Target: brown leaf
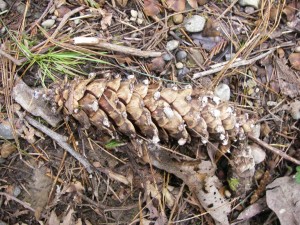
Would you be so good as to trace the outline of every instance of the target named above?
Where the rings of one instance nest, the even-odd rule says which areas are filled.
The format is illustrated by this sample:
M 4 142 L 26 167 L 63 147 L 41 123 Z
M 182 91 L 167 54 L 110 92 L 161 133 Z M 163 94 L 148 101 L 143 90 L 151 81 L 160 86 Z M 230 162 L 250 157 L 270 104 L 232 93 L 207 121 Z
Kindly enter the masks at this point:
M 151 71 L 160 72 L 162 72 L 165 68 L 166 63 L 165 62 L 163 58 L 161 57 L 156 57 L 158 58 L 154 58 L 148 66 Z
M 145 0 L 144 3 L 144 9 L 143 9 L 145 14 L 148 16 L 153 16 L 157 15 L 160 11 L 161 6 L 160 5 L 158 1 L 156 0 Z
M 180 12 L 185 10 L 185 0 L 167 0 L 166 3 L 169 9 L 171 9 L 177 12 Z
M 129 0 L 116 0 L 116 1 L 120 6 L 125 7 L 127 5 L 128 1 Z
M 292 53 L 291 55 L 290 53 L 289 60 L 290 61 L 292 68 L 293 68 L 297 70 L 300 70 L 300 53 Z
M 14 144 L 9 142 L 6 142 L 2 144 L 0 152 L 2 153 L 0 154 L 2 158 L 8 158 L 11 154 L 17 150 L 15 145 Z
M 294 2 L 289 4 L 283 9 L 283 12 L 286 16 L 288 21 L 292 21 L 293 20 L 296 13 L 296 6 Z
M 274 211 L 280 220 L 281 224 L 291 225 L 295 225 L 300 224 L 300 216 L 299 218 L 300 210 L 299 203 L 300 199 L 299 184 L 296 183 L 294 178 L 290 177 L 282 177 L 277 179 L 267 186 L 266 197 L 268 207 Z
M 195 9 L 199 7 L 198 6 L 197 0 L 187 0 L 187 1 L 191 7 Z
M 197 0 L 197 1 L 200 6 L 204 5 L 209 1 L 207 0 Z
M 276 56 L 274 65 L 275 63 L 276 72 L 278 77 L 280 90 L 281 90 L 282 94 L 286 95 L 292 98 L 293 98 L 299 95 L 300 93 L 300 83 L 299 79 L 296 75 L 286 64 L 283 60 L 277 57 Z

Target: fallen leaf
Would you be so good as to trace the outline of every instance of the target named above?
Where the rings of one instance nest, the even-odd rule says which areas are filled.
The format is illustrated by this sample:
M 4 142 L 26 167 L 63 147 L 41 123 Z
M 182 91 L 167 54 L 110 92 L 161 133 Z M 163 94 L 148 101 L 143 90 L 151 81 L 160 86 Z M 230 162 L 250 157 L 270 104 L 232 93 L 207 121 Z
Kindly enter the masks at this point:
M 16 146 L 12 143 L 8 142 L 6 142 L 2 144 L 0 152 L 2 153 L 0 154 L 2 158 L 8 158 L 11 154 L 17 150 Z
M 48 225 L 60 225 L 60 221 L 55 212 L 55 210 L 52 210 L 48 221 Z
M 125 7 L 127 5 L 128 1 L 129 0 L 116 0 L 116 1 L 120 6 Z
M 300 225 L 300 194 L 299 189 L 300 185 L 296 183 L 294 178 L 290 177 L 282 177 L 277 179 L 267 186 L 266 197 L 268 207 L 274 211 L 279 219 L 281 224 L 290 225 Z
M 151 71 L 160 72 L 164 71 L 166 63 L 165 62 L 163 58 L 162 57 L 158 57 L 153 59 L 152 60 L 150 64 L 148 64 L 148 66 Z
M 290 53 L 289 60 L 292 67 L 293 68 L 300 71 L 300 53 L 292 53 L 291 55 Z
M 283 9 L 282 13 L 283 12 L 286 16 L 288 21 L 292 21 L 294 19 L 296 12 L 297 9 L 295 4 L 297 3 L 293 2 L 289 4 Z
M 144 9 L 143 9 L 145 14 L 148 16 L 153 16 L 157 15 L 160 11 L 161 6 L 160 5 L 158 1 L 156 0 L 145 0 L 144 3 Z
M 197 0 L 187 0 L 187 1 L 191 7 L 195 9 L 198 8 L 198 4 Z
M 284 59 L 279 59 L 277 56 L 274 61 L 275 66 L 277 75 L 278 76 L 279 86 L 282 94 L 286 95 L 292 98 L 293 98 L 299 95 L 300 93 L 300 83 L 299 79 L 295 73 L 288 67 L 284 61 Z
M 176 12 L 181 12 L 185 10 L 185 0 L 167 0 L 166 3 L 169 9 L 171 9 L 175 11 Z

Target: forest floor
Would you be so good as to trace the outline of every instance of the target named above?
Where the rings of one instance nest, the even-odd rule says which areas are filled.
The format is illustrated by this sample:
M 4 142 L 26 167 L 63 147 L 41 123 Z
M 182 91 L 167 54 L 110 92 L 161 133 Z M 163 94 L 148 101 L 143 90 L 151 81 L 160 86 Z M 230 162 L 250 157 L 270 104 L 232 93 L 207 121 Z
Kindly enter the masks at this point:
M 300 224 L 300 99 L 300 3 L 296 0 L 275 1 L 259 0 L 214 0 L 44 0 L 0 0 L 0 110 L 0 224 L 47 224 L 51 225 L 86 224 L 129 224 L 154 225 L 173 224 Z M 78 114 L 92 106 L 82 102 L 92 96 L 88 84 L 93 84 L 93 80 L 106 89 L 99 102 L 104 98 L 110 104 L 120 105 L 124 98 L 136 93 L 139 82 L 150 83 L 148 95 L 153 83 L 162 85 L 157 90 L 172 89 L 177 97 L 183 96 L 183 102 L 177 110 L 174 103 L 158 117 L 146 103 L 159 130 L 160 143 L 152 140 L 134 124 L 137 134 L 133 135 L 119 125 L 113 112 L 104 107 L 110 123 L 115 127 L 110 130 L 93 123 L 90 114 Z M 209 140 L 197 137 L 180 139 L 174 129 L 160 124 L 159 120 L 174 116 L 174 112 L 183 117 L 182 110 L 190 111 L 195 99 L 194 95 L 206 101 L 213 109 L 213 116 L 206 114 L 207 108 L 199 109 L 205 121 L 205 132 L 209 133 Z M 127 82 L 133 82 L 128 92 L 118 93 L 117 100 L 107 100 L 108 93 L 114 94 L 115 85 L 120 86 L 119 79 L 125 88 Z M 210 129 L 217 117 L 223 118 L 221 126 L 234 126 L 224 132 Z M 145 108 L 144 104 L 135 106 L 128 118 L 136 111 Z M 235 112 L 221 110 L 216 100 Z M 153 92 L 153 100 L 161 98 L 160 92 Z M 190 88 L 193 92 L 192 96 L 181 94 Z M 227 114 L 232 116 L 231 124 L 225 123 Z M 122 116 L 128 116 L 129 108 L 128 104 Z M 190 126 L 185 118 L 182 129 Z M 198 121 L 195 115 L 190 122 Z

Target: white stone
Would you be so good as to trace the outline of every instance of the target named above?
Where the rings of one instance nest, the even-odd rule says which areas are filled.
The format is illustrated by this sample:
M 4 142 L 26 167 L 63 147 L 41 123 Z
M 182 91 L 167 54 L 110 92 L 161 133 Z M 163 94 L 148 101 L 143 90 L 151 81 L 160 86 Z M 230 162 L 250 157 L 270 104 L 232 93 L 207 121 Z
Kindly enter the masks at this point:
M 193 33 L 197 32 L 201 32 L 204 28 L 206 21 L 207 20 L 203 17 L 198 15 L 193 15 L 193 16 L 189 18 L 184 21 L 184 26 L 186 30 L 187 31 Z
M 266 156 L 266 154 L 264 150 L 257 145 L 255 144 L 253 144 L 250 146 L 251 150 L 251 154 L 253 157 L 255 164 L 258 164 L 265 160 Z
M 297 120 L 300 119 L 300 101 L 296 100 L 296 101 L 290 104 L 290 108 L 289 111 L 293 119 Z
M 130 11 L 131 17 L 136 18 L 138 17 L 138 12 L 136 10 L 132 10 Z
M 298 47 L 295 47 L 295 52 L 300 53 L 300 46 L 296 46 Z
M 8 5 L 4 0 L 0 0 L 0 11 L 5 11 L 6 10 Z
M 230 97 L 230 89 L 228 85 L 226 84 L 221 84 L 217 86 L 214 91 L 214 94 L 218 97 L 223 101 L 229 101 Z
M 239 0 L 239 4 L 242 6 L 251 6 L 255 8 L 256 9 L 258 9 L 260 1 L 261 0 Z
M 177 69 L 182 69 L 184 66 L 182 62 L 177 62 L 175 65 Z
M 55 24 L 55 20 L 51 19 L 47 19 L 49 20 L 45 20 L 42 24 L 41 23 L 42 27 L 46 28 L 50 28 Z
M 172 41 L 168 41 L 166 45 L 166 49 L 169 51 L 172 51 L 178 48 L 179 44 L 179 41 L 175 40 L 170 40 Z

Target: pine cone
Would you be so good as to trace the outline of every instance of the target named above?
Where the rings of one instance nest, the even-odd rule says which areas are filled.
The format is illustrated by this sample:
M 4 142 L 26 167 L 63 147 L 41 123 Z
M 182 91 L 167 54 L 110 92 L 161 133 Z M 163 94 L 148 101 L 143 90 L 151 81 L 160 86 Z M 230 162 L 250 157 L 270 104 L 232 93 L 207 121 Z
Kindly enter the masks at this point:
M 55 88 L 55 102 L 63 111 L 66 115 L 71 115 L 82 124 L 83 127 L 87 129 L 92 125 L 100 130 L 113 136 L 115 132 L 119 132 L 133 138 L 137 133 L 151 139 L 155 143 L 159 142 L 161 139 L 165 140 L 169 137 L 176 139 L 180 146 L 191 140 L 191 137 L 199 137 L 204 144 L 210 139 L 218 140 L 225 145 L 231 140 L 240 140 L 245 138 L 245 133 L 250 132 L 253 121 L 248 119 L 248 115 L 239 113 L 227 102 L 221 102 L 219 98 L 210 92 L 192 88 L 189 84 L 180 90 L 175 84 L 164 88 L 161 82 L 151 83 L 147 80 L 138 82 L 134 76 L 130 76 L 123 80 L 118 76 L 113 79 L 104 78 L 100 79 L 86 79 L 88 80 L 77 79 L 61 84 L 57 84 Z

